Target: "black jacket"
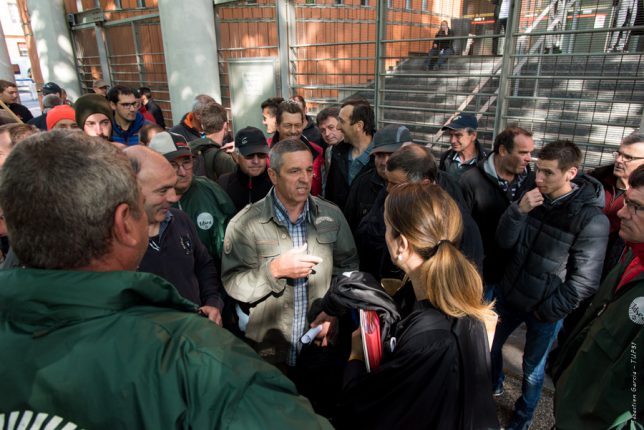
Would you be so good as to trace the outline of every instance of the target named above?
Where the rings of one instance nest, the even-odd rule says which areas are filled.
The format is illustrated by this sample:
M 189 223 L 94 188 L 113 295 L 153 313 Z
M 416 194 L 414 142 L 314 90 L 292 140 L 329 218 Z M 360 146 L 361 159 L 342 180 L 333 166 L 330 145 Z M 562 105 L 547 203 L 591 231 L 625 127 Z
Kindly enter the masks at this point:
M 360 259 L 360 270 L 372 274 L 376 279 L 389 278 L 398 278 L 402 276 L 397 268 L 392 262 L 385 240 L 384 204 L 387 193 L 384 188 L 378 196 L 370 211 L 361 221 L 354 234 L 356 245 Z M 459 249 L 469 260 L 475 264 L 480 273 L 482 269 L 483 259 L 483 246 L 480 233 L 475 222 L 461 204 L 457 201 L 463 220 L 463 232 Z
M 363 218 L 371 209 L 378 195 L 385 187 L 385 182 L 377 173 L 375 168 L 364 174 L 358 176 L 351 185 L 343 211 L 343 212 L 352 231 L 356 230 L 360 222 Z
M 499 428 L 492 394 L 489 351 L 485 328 L 481 322 L 468 318 L 451 318 L 436 309 L 427 300 L 415 303 L 413 312 L 396 326 L 397 345 L 393 353 L 384 357 L 377 371 L 367 374 L 362 362 L 355 360 L 349 362 L 345 372 L 345 385 L 337 412 L 332 422 L 338 429 L 482 429 Z
M 306 116 L 307 120 L 307 123 L 302 133 L 308 140 L 312 142 L 317 144 L 323 148 L 321 149 L 326 149 L 327 145 L 326 144 L 321 137 L 320 131 L 319 130 L 315 123 L 315 120 L 310 116 Z
M 171 208 L 172 218 L 161 237 L 149 246 L 139 266 L 139 271 L 156 274 L 174 285 L 181 295 L 199 306 L 207 305 L 217 307 L 221 310 L 223 305 L 221 282 L 213 259 L 199 238 L 195 227 L 188 215 L 178 209 Z M 154 248 L 158 245 L 158 249 Z
M 441 154 L 439 165 L 439 169 L 446 172 L 450 172 L 450 166 L 454 163 L 453 158 L 455 151 L 450 149 Z M 477 138 L 474 143 L 477 150 L 477 155 L 476 159 L 477 163 L 483 160 L 487 157 L 488 153 L 481 144 Z M 462 170 L 460 175 L 453 175 L 458 176 L 462 175 L 465 171 L 469 170 L 475 167 L 474 165 L 466 167 Z
M 148 112 L 153 116 L 155 120 L 158 125 L 165 129 L 166 127 L 165 121 L 162 110 L 152 99 L 148 99 L 148 103 L 145 106 Z
M 554 201 L 546 198 L 543 204 L 524 214 L 518 211 L 518 201 L 510 205 L 500 219 L 496 235 L 499 246 L 512 251 L 512 257 L 504 274 L 501 286 L 504 301 L 520 311 L 535 312 L 544 320 L 553 322 L 563 318 L 578 306 L 580 301 L 595 293 L 599 285 L 608 237 L 609 223 L 602 211 L 604 200 L 603 188 L 597 180 L 581 173 L 572 182 L 579 187 L 568 195 Z
M 483 276 L 485 284 L 498 283 L 502 277 L 510 257 L 510 251 L 501 249 L 497 244 L 495 236 L 499 219 L 511 202 L 511 196 L 499 187 L 497 179 L 485 172 L 485 164 L 489 159 L 489 157 L 478 163 L 476 167 L 464 173 L 461 178 L 460 182 L 465 202 L 465 209 L 469 211 L 478 226 L 484 249 Z M 514 200 L 519 200 L 525 192 L 534 188 L 534 174 L 529 171 L 528 175 L 515 195 Z
M 261 175 L 254 177 L 249 177 L 239 169 L 235 172 L 229 173 L 220 176 L 217 182 L 228 194 L 234 203 L 238 212 L 247 205 L 258 201 L 265 197 L 270 190 L 272 185 L 266 169 Z
M 189 114 L 189 113 L 183 116 L 180 123 L 171 128 L 169 131 L 175 133 L 182 135 L 186 140 L 188 142 L 201 138 L 201 133 L 197 130 L 189 125 L 185 122 L 186 118 Z
M 47 131 L 47 126 L 46 122 L 47 112 L 43 113 L 43 114 L 33 118 L 31 120 L 27 121 L 27 124 L 33 125 L 35 126 L 39 129 L 43 131 Z
M 349 162 L 349 155 L 353 148 L 349 143 L 343 141 L 331 148 L 331 162 L 329 171 L 327 177 L 325 192 L 325 198 L 333 202 L 341 208 L 344 208 L 349 194 L 350 185 L 348 176 Z M 372 156 L 369 161 L 355 177 L 354 182 L 362 176 L 371 172 L 375 167 Z

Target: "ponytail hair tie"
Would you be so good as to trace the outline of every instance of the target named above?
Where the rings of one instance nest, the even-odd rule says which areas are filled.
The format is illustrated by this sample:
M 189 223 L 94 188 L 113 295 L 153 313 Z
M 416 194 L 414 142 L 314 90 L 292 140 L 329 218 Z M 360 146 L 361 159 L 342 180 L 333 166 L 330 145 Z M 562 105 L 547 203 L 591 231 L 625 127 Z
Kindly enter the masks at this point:
M 426 260 L 432 258 L 437 252 L 440 246 L 445 243 L 453 244 L 450 240 L 444 239 L 437 242 L 437 243 L 434 247 L 430 248 L 424 252 L 420 252 L 421 256 L 425 258 Z

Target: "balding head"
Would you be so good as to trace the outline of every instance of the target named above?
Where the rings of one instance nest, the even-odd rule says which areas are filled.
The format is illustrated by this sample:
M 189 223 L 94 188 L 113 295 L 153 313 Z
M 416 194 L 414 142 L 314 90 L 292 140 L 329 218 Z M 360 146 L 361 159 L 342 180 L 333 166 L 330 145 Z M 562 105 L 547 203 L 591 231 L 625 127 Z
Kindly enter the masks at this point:
M 179 200 L 174 188 L 177 178 L 175 171 L 164 156 L 147 147 L 136 145 L 125 149 L 124 151 L 130 160 L 132 167 L 136 174 L 138 183 L 145 198 L 145 208 L 148 220 L 150 226 L 149 231 L 156 235 L 155 230 L 165 218 L 171 205 Z

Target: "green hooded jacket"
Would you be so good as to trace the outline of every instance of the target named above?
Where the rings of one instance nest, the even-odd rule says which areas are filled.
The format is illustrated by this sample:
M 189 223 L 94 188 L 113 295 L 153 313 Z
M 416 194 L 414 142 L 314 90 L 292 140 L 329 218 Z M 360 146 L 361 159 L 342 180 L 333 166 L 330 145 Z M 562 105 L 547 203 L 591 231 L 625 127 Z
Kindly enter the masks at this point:
M 225 232 L 228 222 L 236 214 L 237 209 L 225 190 L 215 182 L 205 177 L 193 176 L 191 185 L 174 206 L 187 213 L 195 225 L 200 239 L 206 247 L 211 256 L 220 264 Z
M 556 388 L 554 409 L 557 429 L 582 429 L 586 430 L 601 429 L 644 429 L 644 274 L 639 274 L 615 292 L 615 288 L 632 259 L 634 254 L 630 251 L 625 257 L 607 276 L 584 315 L 563 347 L 554 364 L 552 373 Z
M 71 422 L 80 428 L 95 429 L 306 429 L 332 428 L 325 419 L 314 414 L 308 401 L 297 394 L 293 384 L 275 368 L 262 360 L 247 346 L 227 332 L 196 313 L 196 306 L 181 297 L 171 285 L 155 275 L 132 272 L 94 272 L 28 269 L 12 269 L 0 272 L 0 370 L 0 422 L 23 422 L 34 425 L 39 420 L 58 429 Z

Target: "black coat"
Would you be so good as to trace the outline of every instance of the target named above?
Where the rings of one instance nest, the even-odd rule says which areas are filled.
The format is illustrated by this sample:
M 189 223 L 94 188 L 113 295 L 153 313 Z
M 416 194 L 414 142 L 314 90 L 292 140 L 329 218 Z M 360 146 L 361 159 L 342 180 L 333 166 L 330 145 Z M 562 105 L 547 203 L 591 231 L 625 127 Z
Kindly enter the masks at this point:
M 465 172 L 460 178 L 460 182 L 465 202 L 465 209 L 469 211 L 478 226 L 484 248 L 483 275 L 485 284 L 498 283 L 501 279 L 510 258 L 510 251 L 501 249 L 497 244 L 495 236 L 499 219 L 512 200 L 511 196 L 500 188 L 496 179 L 485 172 L 484 166 L 489 157 L 486 160 L 479 162 L 476 167 Z M 524 181 L 513 199 L 519 201 L 525 192 L 534 188 L 534 174 L 528 171 L 528 176 Z
M 450 165 L 454 162 L 452 159 L 456 151 L 449 149 L 441 154 L 439 164 L 439 169 L 448 173 Z M 477 138 L 474 143 L 477 150 L 477 158 L 476 156 L 477 163 L 484 160 L 488 156 L 488 152 L 484 148 Z M 472 166 L 464 170 L 468 171 L 476 166 Z
M 595 293 L 599 285 L 608 237 L 609 221 L 602 211 L 604 200 L 603 188 L 597 180 L 581 173 L 572 181 L 579 187 L 570 194 L 553 202 L 546 198 L 543 204 L 524 214 L 519 211 L 517 202 L 510 205 L 501 218 L 497 230 L 497 240 L 500 246 L 512 251 L 512 257 L 501 282 L 501 288 L 505 303 L 520 311 L 535 312 L 544 320 L 553 322 L 563 318 L 576 308 L 582 300 Z
M 344 209 L 349 193 L 350 186 L 348 176 L 349 160 L 349 154 L 353 148 L 349 143 L 343 141 L 335 146 L 331 147 L 331 162 L 327 177 L 325 191 L 325 198 L 334 203 Z M 375 169 L 373 158 L 370 156 L 370 160 L 354 178 L 354 182 L 360 177 Z
M 360 270 L 370 273 L 377 279 L 394 277 L 395 278 L 402 276 L 396 266 L 392 263 L 385 240 L 384 204 L 387 194 L 386 189 L 382 189 L 370 211 L 361 221 L 354 234 L 356 245 L 360 259 Z M 480 272 L 483 264 L 483 247 L 479 230 L 475 222 L 466 210 L 457 201 L 463 220 L 463 232 L 459 248 L 467 258 L 475 264 Z
M 415 303 L 413 312 L 396 326 L 397 345 L 393 353 L 384 357 L 377 371 L 367 374 L 361 361 L 349 361 L 345 374 L 345 385 L 337 412 L 332 422 L 338 429 L 486 429 L 499 427 L 492 395 L 489 349 L 485 329 L 481 322 L 468 318 L 455 319 L 447 316 L 435 308 L 427 300 Z
M 357 177 L 351 185 L 343 211 L 343 212 L 352 231 L 356 230 L 360 222 L 363 218 L 371 209 L 378 195 L 385 186 L 384 180 L 379 176 L 374 168 L 368 172 Z
M 180 123 L 171 128 L 169 131 L 175 133 L 182 135 L 186 140 L 188 142 L 201 138 L 201 133 L 194 128 L 188 125 L 185 121 L 188 114 L 185 114 L 182 118 Z
M 266 196 L 272 187 L 272 183 L 266 170 L 260 175 L 256 177 L 250 177 L 241 171 L 242 170 L 238 168 L 236 172 L 228 173 L 223 175 L 218 178 L 217 182 L 227 193 L 235 204 L 238 212 L 248 204 L 257 202 Z

